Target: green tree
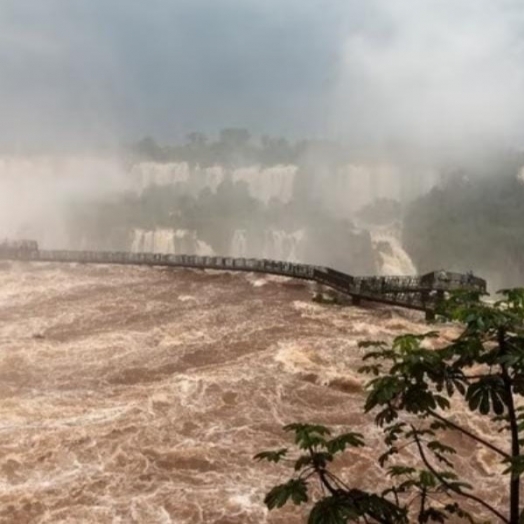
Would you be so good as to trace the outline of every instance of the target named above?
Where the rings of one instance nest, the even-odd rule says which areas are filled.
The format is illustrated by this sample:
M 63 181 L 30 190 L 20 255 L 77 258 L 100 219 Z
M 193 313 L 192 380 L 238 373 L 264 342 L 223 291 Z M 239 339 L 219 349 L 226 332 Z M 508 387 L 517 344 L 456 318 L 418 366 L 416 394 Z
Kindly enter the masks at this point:
M 524 510 L 519 498 L 521 477 L 524 470 L 524 457 L 521 453 L 524 434 L 524 289 L 501 291 L 503 299 L 491 305 L 481 301 L 478 294 L 466 293 L 454 295 L 441 307 L 441 319 L 457 321 L 462 327 L 461 334 L 443 348 L 431 349 L 426 341 L 439 336 L 435 330 L 422 335 L 407 334 L 395 338 L 392 344 L 370 341 L 360 344 L 371 350 L 364 356 L 365 364 L 361 371 L 371 375 L 364 410 L 375 414 L 375 423 L 383 430 L 384 452 L 377 460 L 386 470 L 390 485 L 382 491 L 375 493 L 360 490 L 356 479 L 350 486 L 328 468 L 338 454 L 349 448 L 365 446 L 362 435 L 350 432 L 333 438 L 328 428 L 319 425 L 292 424 L 283 429 L 294 432 L 300 455 L 293 460 L 294 473 L 289 482 L 273 487 L 264 501 L 270 509 L 281 507 L 289 501 L 298 504 L 309 502 L 316 482 L 322 487 L 309 515 L 310 524 L 343 523 L 353 521 L 390 523 L 441 522 L 458 517 L 474 522 L 472 515 L 483 514 L 499 522 L 517 524 L 524 522 Z M 454 466 L 453 455 L 457 452 L 445 435 L 449 432 L 457 432 L 474 445 L 482 447 L 495 455 L 504 467 L 502 475 L 506 478 L 508 506 L 506 510 L 493 506 L 489 496 L 478 492 L 479 481 L 460 477 Z M 496 444 L 487 436 L 454 421 L 450 413 L 462 402 L 472 416 L 484 418 L 492 430 L 488 435 L 500 433 L 506 438 L 506 446 Z M 277 462 L 288 460 L 288 449 L 259 453 L 256 459 Z M 405 451 L 409 448 L 415 451 L 418 462 L 407 462 Z M 472 514 L 463 510 L 465 502 Z
M 186 138 L 187 142 L 189 146 L 198 147 L 202 147 L 206 145 L 208 140 L 207 135 L 201 132 L 192 132 L 188 134 L 187 133 Z
M 164 153 L 162 149 L 156 142 L 152 137 L 147 136 L 134 145 L 134 152 L 139 156 L 145 158 L 149 160 L 153 160 L 160 161 L 164 159 Z
M 234 147 L 245 147 L 248 143 L 251 137 L 251 136 L 248 130 L 244 128 L 227 128 L 221 130 L 219 135 L 220 137 L 220 142 Z
M 403 221 L 403 245 L 419 270 L 424 273 L 438 267 L 464 272 L 473 268 L 478 272 L 489 277 L 495 286 L 504 288 L 520 285 L 524 278 L 524 267 L 521 262 L 524 255 L 524 184 L 521 178 L 515 177 L 524 161 L 521 157 L 517 163 L 507 166 L 503 164 L 484 177 L 474 174 L 456 173 L 436 188 L 409 204 L 405 211 Z

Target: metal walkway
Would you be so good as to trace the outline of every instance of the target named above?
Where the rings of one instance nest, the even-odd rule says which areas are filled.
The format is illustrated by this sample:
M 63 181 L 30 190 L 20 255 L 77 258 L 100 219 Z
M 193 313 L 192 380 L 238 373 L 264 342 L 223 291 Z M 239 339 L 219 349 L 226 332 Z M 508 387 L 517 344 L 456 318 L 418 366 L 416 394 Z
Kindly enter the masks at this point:
M 451 291 L 457 290 L 486 291 L 486 281 L 477 277 L 446 271 L 436 271 L 420 276 L 387 276 L 355 277 L 327 267 L 263 259 L 239 258 L 212 256 L 180 255 L 149 253 L 59 250 L 40 250 L 35 241 L 15 241 L 0 243 L 0 260 L 21 260 L 28 261 L 103 264 L 123 264 L 254 272 L 272 274 L 313 281 L 333 289 L 352 298 L 354 303 L 358 303 L 362 300 L 370 301 L 427 312 L 426 317 L 431 318 L 439 301 Z

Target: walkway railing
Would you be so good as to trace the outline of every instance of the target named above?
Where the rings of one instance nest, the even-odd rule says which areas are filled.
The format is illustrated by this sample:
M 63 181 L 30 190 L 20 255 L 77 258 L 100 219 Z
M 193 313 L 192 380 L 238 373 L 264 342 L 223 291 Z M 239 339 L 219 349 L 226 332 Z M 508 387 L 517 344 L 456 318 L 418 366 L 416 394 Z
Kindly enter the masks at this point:
M 436 271 L 420 276 L 387 276 L 355 277 L 327 267 L 265 259 L 147 253 L 58 250 L 39 250 L 36 241 L 18 241 L 0 243 L 0 259 L 48 262 L 69 262 L 99 264 L 124 264 L 255 272 L 279 275 L 313 281 L 331 288 L 345 295 L 352 297 L 355 303 L 366 300 L 418 310 L 425 311 L 428 317 L 432 316 L 438 303 L 450 291 L 463 289 L 482 292 L 486 292 L 486 282 L 478 277 L 445 271 Z

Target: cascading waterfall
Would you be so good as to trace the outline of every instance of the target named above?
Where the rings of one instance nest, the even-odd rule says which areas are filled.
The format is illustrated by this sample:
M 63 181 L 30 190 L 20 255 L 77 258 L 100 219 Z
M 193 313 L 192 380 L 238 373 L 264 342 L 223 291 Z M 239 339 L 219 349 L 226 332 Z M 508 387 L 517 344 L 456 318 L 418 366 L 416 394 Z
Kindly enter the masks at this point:
M 252 257 L 291 261 L 301 261 L 301 251 L 306 237 L 303 230 L 288 232 L 281 230 L 269 229 L 260 234 L 252 233 L 252 238 L 249 231 L 245 229 L 237 229 L 233 233 L 229 252 L 222 254 L 235 257 Z M 136 228 L 133 232 L 131 247 L 131 252 L 147 252 L 173 254 L 184 254 L 211 255 L 215 254 L 209 245 L 197 237 L 196 232 L 182 229 L 163 229 L 147 230 Z M 263 242 L 257 241 L 261 237 Z
M 232 179 L 234 183 L 243 182 L 247 184 L 250 196 L 266 204 L 272 199 L 276 199 L 283 203 L 289 203 L 293 196 L 293 190 L 294 182 L 298 167 L 293 165 L 278 165 L 273 167 L 262 169 L 258 166 L 254 166 L 247 168 L 235 169 L 232 174 Z
M 177 229 L 167 229 L 145 230 L 136 228 L 133 233 L 133 237 L 131 247 L 131 252 L 146 252 L 170 254 L 184 254 L 193 255 L 210 256 L 214 254 L 213 249 L 206 243 L 197 237 L 196 232 L 187 230 Z
M 248 257 L 247 235 L 247 231 L 239 229 L 234 231 L 231 244 L 231 251 L 229 254 L 234 257 Z
M 242 258 L 262 258 L 295 262 L 311 262 L 312 246 L 307 244 L 308 236 L 305 230 L 287 231 L 271 228 L 263 230 L 239 229 L 232 231 L 228 249 L 220 250 L 218 254 L 206 243 L 200 239 L 195 231 L 180 229 L 166 229 L 146 230 L 136 228 L 134 232 L 131 247 L 132 252 L 146 252 L 180 254 L 212 255 L 217 254 Z M 370 230 L 372 246 L 375 253 L 377 271 L 384 275 L 411 275 L 417 272 L 409 256 L 402 247 L 398 232 L 391 228 L 381 228 L 375 227 Z M 340 255 L 336 262 L 331 262 L 329 248 L 322 263 L 327 265 L 341 263 Z M 351 272 L 352 265 L 351 252 L 347 252 L 346 260 L 349 265 L 344 269 Z
M 312 194 L 331 212 L 336 216 L 349 218 L 353 214 L 363 207 L 381 199 L 391 199 L 400 202 L 406 202 L 419 196 L 439 184 L 439 174 L 437 170 L 420 167 L 407 167 L 384 163 L 350 164 L 343 166 L 332 172 L 326 169 L 317 168 L 308 183 Z
M 234 231 L 231 242 L 231 246 L 229 255 L 236 257 L 252 257 L 297 262 L 302 261 L 301 252 L 305 238 L 305 234 L 303 230 L 288 232 L 282 230 L 268 229 L 261 232 L 253 232 L 243 229 L 239 229 Z
M 192 168 L 185 162 L 173 163 L 143 162 L 134 165 L 131 171 L 139 193 L 151 186 L 168 186 L 177 185 L 177 191 L 197 197 L 203 191 L 207 189 L 214 193 L 228 179 L 234 184 L 245 184 L 251 197 L 266 205 L 272 200 L 285 204 L 293 200 L 296 177 L 307 177 L 307 191 L 312 198 L 335 216 L 347 218 L 363 207 L 379 199 L 391 199 L 401 202 L 407 202 L 427 192 L 440 183 L 439 171 L 433 168 L 415 165 L 410 166 L 376 162 L 348 164 L 332 170 L 322 165 L 314 165 L 311 169 L 311 177 L 305 172 L 299 174 L 299 165 L 278 165 L 264 168 L 258 165 L 239 168 L 229 171 L 219 165 L 202 168 L 198 166 Z
M 265 232 L 264 251 L 264 258 L 289 261 L 300 261 L 300 255 L 299 253 L 301 245 L 305 238 L 305 233 L 301 230 L 290 233 L 282 230 L 269 230 Z
M 136 189 L 139 193 L 152 186 L 169 186 L 178 185 L 181 191 L 188 194 L 197 195 L 206 188 L 215 193 L 218 187 L 223 181 L 225 177 L 225 170 L 220 166 L 215 166 L 201 169 L 198 166 L 192 170 L 187 162 L 172 162 L 168 163 L 150 162 L 140 162 L 132 166 L 130 174 L 135 184 Z
M 397 225 L 377 227 L 377 226 L 369 228 L 373 246 L 378 258 L 380 275 L 413 275 L 417 273 L 415 265 L 405 250 L 403 249 L 400 238 L 400 227 Z
M 198 236 L 205 235 L 220 254 L 242 257 L 253 257 L 308 262 L 316 252 L 310 248 L 304 229 L 311 224 L 299 224 L 294 231 L 281 230 L 289 224 L 266 226 L 238 225 L 238 231 L 231 230 L 234 215 L 218 227 L 212 220 L 196 225 L 183 216 L 184 229 L 152 228 L 139 223 L 130 226 L 124 212 L 113 213 L 120 221 L 100 227 L 94 205 L 92 217 L 86 209 L 78 213 L 76 222 L 68 219 L 72 203 L 83 204 L 117 201 L 127 192 L 141 193 L 149 186 L 176 186 L 176 193 L 196 196 L 205 191 L 215 193 L 221 188 L 243 185 L 251 197 L 266 205 L 275 199 L 282 204 L 292 203 L 290 213 L 302 202 L 304 190 L 315 197 L 327 216 L 351 219 L 358 208 L 376 198 L 385 197 L 402 200 L 406 191 L 398 186 L 411 184 L 409 176 L 389 164 L 352 165 L 340 168 L 338 173 L 326 169 L 325 178 L 320 171 L 313 170 L 309 180 L 306 170 L 298 174 L 298 165 L 254 166 L 229 170 L 221 166 L 193 167 L 184 162 L 173 163 L 143 162 L 127 167 L 116 158 L 79 156 L 55 157 L 0 157 L 0 236 L 14 236 L 34 238 L 44 247 L 66 247 L 96 249 L 130 249 L 135 252 L 149 252 L 183 254 L 214 254 L 214 249 Z M 381 272 L 385 274 L 406 274 L 414 272 L 413 264 L 402 248 L 398 233 L 371 230 L 371 234 Z M 146 220 L 165 224 L 167 214 L 174 220 L 182 210 L 164 209 L 166 216 L 157 217 L 154 205 L 144 206 L 151 215 Z M 422 175 L 418 180 L 415 189 L 433 184 L 431 176 Z M 296 182 L 308 182 L 297 188 L 296 202 L 293 200 Z M 332 258 L 342 265 L 345 255 Z M 318 248 L 329 254 L 330 244 Z M 9 196 L 14 194 L 18 195 L 16 205 Z M 227 193 L 219 196 L 227 201 Z M 263 224 L 271 223 L 270 216 Z
M 131 169 L 131 175 L 137 182 L 139 187 L 143 189 L 153 185 L 164 186 L 169 185 L 173 185 L 177 183 L 188 183 L 190 176 L 190 171 L 187 163 L 170 163 L 148 162 L 142 162 L 134 165 Z
M 204 190 L 207 189 L 215 193 L 226 178 L 226 170 L 220 166 L 201 168 L 197 166 L 192 170 L 186 162 L 174 163 L 143 162 L 134 165 L 131 170 L 131 175 L 134 180 L 139 193 L 151 186 L 169 186 L 177 184 L 180 191 L 196 196 Z M 293 196 L 294 182 L 298 167 L 294 165 L 278 165 L 267 168 L 256 166 L 235 169 L 231 173 L 231 180 L 234 184 L 246 183 L 250 197 L 267 204 L 272 198 L 284 203 L 290 202 Z

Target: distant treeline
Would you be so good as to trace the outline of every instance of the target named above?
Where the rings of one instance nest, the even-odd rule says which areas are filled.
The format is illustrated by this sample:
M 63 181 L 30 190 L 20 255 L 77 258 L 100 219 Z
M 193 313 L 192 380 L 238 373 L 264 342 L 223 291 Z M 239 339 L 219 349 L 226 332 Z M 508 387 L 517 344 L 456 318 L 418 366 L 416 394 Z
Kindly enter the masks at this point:
M 524 181 L 518 174 L 522 166 L 522 157 L 511 162 L 506 162 L 490 175 L 479 178 L 464 172 L 449 178 L 445 184 L 413 202 L 408 208 L 404 218 L 403 244 L 413 259 L 419 271 L 424 272 L 438 267 L 461 271 L 472 270 L 479 275 L 489 279 L 493 287 L 490 291 L 498 291 L 494 287 L 524 286 Z
M 127 152 L 136 159 L 164 162 L 186 162 L 193 166 L 207 167 L 217 165 L 231 168 L 255 164 L 263 166 L 271 166 L 279 164 L 294 164 L 299 165 L 309 161 L 313 158 L 317 161 L 321 161 L 324 166 L 342 165 L 349 162 L 354 154 L 348 147 L 337 142 L 325 140 L 301 140 L 293 142 L 283 137 L 273 137 L 266 135 L 255 137 L 245 128 L 228 128 L 220 131 L 216 138 L 212 138 L 201 132 L 194 132 L 187 135 L 183 143 L 171 145 L 161 145 L 153 138 L 147 137 L 127 147 Z

